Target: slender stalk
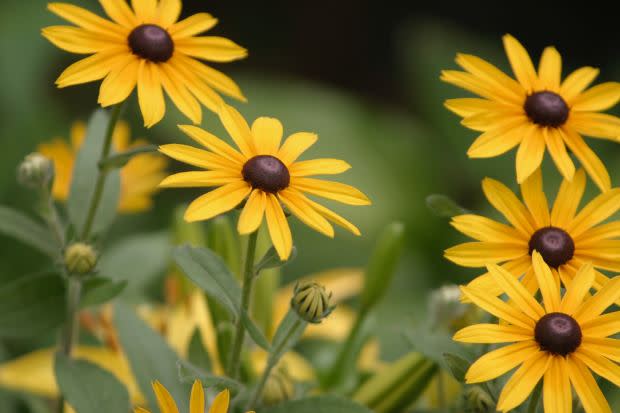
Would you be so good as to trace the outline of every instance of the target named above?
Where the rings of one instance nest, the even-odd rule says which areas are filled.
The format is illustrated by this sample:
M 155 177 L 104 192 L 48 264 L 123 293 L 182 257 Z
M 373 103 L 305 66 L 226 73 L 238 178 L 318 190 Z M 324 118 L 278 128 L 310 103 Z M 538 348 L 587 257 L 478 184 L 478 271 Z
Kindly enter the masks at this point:
M 68 287 L 66 301 L 66 323 L 61 342 L 61 350 L 63 354 L 70 357 L 76 340 L 79 326 L 78 321 L 78 313 L 82 284 L 81 280 L 76 276 L 70 276 L 68 283 Z
M 61 254 L 65 246 L 65 235 L 63 226 L 61 221 L 49 187 L 46 186 L 41 190 L 40 195 L 42 203 L 41 214 L 43 217 L 57 242 L 59 254 Z
M 239 314 L 236 321 L 236 328 L 230 360 L 229 367 L 229 376 L 234 379 L 238 378 L 241 355 L 245 333 L 245 329 L 242 319 L 242 314 L 248 311 L 251 297 L 254 280 L 254 265 L 256 250 L 258 231 L 249 235 L 245 261 L 244 270 L 242 294 L 242 299 Z
M 94 192 L 90 204 L 86 221 L 81 234 L 80 238 L 85 241 L 89 238 L 103 192 L 104 187 L 107 174 L 107 168 L 102 168 L 100 165 Z M 111 150 L 113 133 L 119 118 L 122 107 L 122 103 L 113 107 L 106 130 L 106 134 L 104 138 L 104 142 L 100 159 L 100 162 L 104 160 L 108 157 Z

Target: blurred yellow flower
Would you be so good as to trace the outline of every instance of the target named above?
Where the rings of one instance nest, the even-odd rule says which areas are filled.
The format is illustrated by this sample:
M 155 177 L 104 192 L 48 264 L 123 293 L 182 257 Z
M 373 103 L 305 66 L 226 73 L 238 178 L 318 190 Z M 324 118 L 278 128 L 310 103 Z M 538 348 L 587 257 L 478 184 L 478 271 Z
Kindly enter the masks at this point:
M 446 100 L 446 107 L 463 118 L 462 125 L 482 133 L 469 148 L 468 155 L 473 158 L 485 158 L 498 156 L 519 145 L 516 157 L 517 180 L 520 184 L 540 166 L 546 147 L 557 167 L 566 180 L 572 181 L 575 168 L 566 148 L 573 152 L 596 184 L 603 192 L 611 188 L 610 178 L 604 165 L 584 141 L 581 135 L 620 141 L 620 117 L 598 112 L 610 109 L 620 100 L 620 82 L 607 82 L 585 90 L 598 75 L 599 70 L 591 67 L 583 67 L 573 72 L 561 83 L 562 63 L 560 53 L 553 47 L 547 47 L 543 52 L 537 72 L 525 48 L 512 35 L 505 35 L 503 39 L 506 52 L 516 80 L 508 76 L 493 65 L 478 57 L 459 53 L 455 62 L 466 71 L 444 70 L 441 75 L 442 80 L 469 91 L 484 98 L 464 98 Z
M 145 126 L 151 127 L 162 119 L 165 113 L 164 90 L 180 111 L 196 124 L 201 123 L 202 115 L 201 103 L 214 112 L 223 101 L 216 90 L 240 100 L 245 100 L 238 86 L 226 75 L 202 63 L 199 59 L 214 62 L 229 62 L 246 57 L 247 51 L 228 39 L 216 36 L 197 36 L 217 25 L 217 19 L 206 13 L 198 13 L 177 22 L 181 12 L 181 0 L 131 1 L 132 8 L 123 0 L 100 0 L 102 7 L 111 20 L 104 19 L 83 8 L 65 3 L 50 3 L 47 9 L 76 26 L 50 26 L 42 30 L 42 35 L 58 47 L 71 53 L 92 55 L 69 66 L 55 82 L 59 88 L 105 79 L 101 84 L 98 101 L 104 107 L 116 104 L 126 100 L 136 87 L 139 103 Z
M 466 372 L 466 383 L 476 383 L 492 380 L 518 367 L 512 376 L 505 384 L 497 402 L 497 409 L 503 412 L 511 411 L 524 402 L 539 382 L 543 380 L 542 390 L 545 413 L 568 413 L 572 411 L 572 387 L 580 399 L 586 413 L 611 413 L 611 409 L 590 370 L 620 387 L 620 341 L 611 337 L 620 332 L 620 311 L 603 314 L 620 296 L 620 277 L 614 278 L 592 297 L 589 292 L 596 277 L 591 264 L 586 264 L 579 269 L 573 281 L 567 285 L 565 294 L 561 297 L 561 288 L 541 255 L 535 252 L 533 258 L 534 274 L 538 281 L 544 306 L 520 283 L 507 271 L 496 265 L 488 265 L 489 272 L 503 291 L 515 304 L 511 305 L 484 291 L 467 287 L 462 288 L 463 294 L 474 303 L 500 320 L 500 324 L 478 324 L 464 328 L 455 334 L 454 339 L 459 342 L 488 344 L 512 343 L 483 355 Z
M 152 386 L 157 398 L 160 413 L 179 413 L 175 401 L 165 387 L 159 381 L 154 381 Z M 205 410 L 205 396 L 202 384 L 199 380 L 195 380 L 191 390 L 190 401 L 190 413 L 203 413 Z M 227 413 L 230 400 L 230 392 L 226 389 L 218 394 L 213 401 L 209 409 L 208 413 Z M 150 413 L 146 409 L 138 407 L 133 411 L 136 413 Z
M 233 209 L 248 198 L 238 221 L 238 231 L 242 234 L 252 233 L 259 228 L 265 215 L 271 240 L 281 259 L 287 260 L 292 250 L 292 235 L 281 202 L 303 222 L 315 230 L 329 237 L 334 237 L 334 230 L 329 220 L 359 236 L 359 231 L 354 225 L 329 209 L 308 198 L 306 193 L 352 205 L 370 205 L 370 200 L 354 187 L 337 182 L 315 179 L 308 176 L 340 174 L 348 170 L 350 165 L 339 159 L 320 159 L 297 161 L 298 157 L 317 141 L 317 135 L 305 132 L 300 132 L 290 135 L 282 145 L 283 127 L 278 119 L 265 117 L 257 118 L 250 128 L 239 112 L 227 105 L 223 105 L 219 112 L 220 120 L 239 149 L 235 149 L 219 138 L 195 126 L 180 126 L 181 130 L 208 150 L 180 144 L 162 145 L 159 151 L 175 159 L 206 170 L 177 173 L 168 177 L 159 185 L 163 187 L 219 187 L 194 200 L 185 211 L 185 219 L 190 222 L 209 219 Z
M 134 156 L 120 171 L 121 179 L 121 190 L 118 208 L 119 212 L 128 213 L 140 212 L 149 209 L 152 205 L 152 196 L 158 189 L 159 182 L 165 177 L 166 159 L 155 153 L 143 153 Z M 75 159 L 86 135 L 86 125 L 81 122 L 75 122 L 72 126 L 70 133 L 70 143 L 61 138 L 56 138 L 49 142 L 40 144 L 37 149 L 43 155 L 53 160 L 55 171 L 55 177 L 52 189 L 52 196 L 59 201 L 66 201 L 69 195 Z M 124 122 L 118 122 L 113 134 L 113 148 L 115 152 L 120 152 L 146 145 L 146 141 L 139 139 L 130 144 L 130 132 L 129 125 Z

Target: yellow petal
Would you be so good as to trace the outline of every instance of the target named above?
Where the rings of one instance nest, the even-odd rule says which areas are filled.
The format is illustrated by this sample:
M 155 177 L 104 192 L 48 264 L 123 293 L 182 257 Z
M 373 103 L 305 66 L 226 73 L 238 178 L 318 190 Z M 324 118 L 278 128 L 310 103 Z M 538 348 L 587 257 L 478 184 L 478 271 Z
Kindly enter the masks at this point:
M 575 237 L 575 241 L 579 246 L 584 248 L 593 247 L 600 241 L 607 240 L 620 237 L 620 222 L 610 222 L 589 229 L 581 234 L 579 237 Z
M 602 315 L 591 320 L 591 321 L 581 324 L 582 330 L 584 337 L 606 337 L 614 335 L 620 332 L 620 310 Z
M 612 413 L 606 399 L 592 375 L 585 364 L 573 356 L 569 356 L 566 360 L 566 364 L 570 380 L 586 412 L 587 413 Z
M 180 188 L 183 187 L 206 187 L 219 186 L 235 182 L 242 181 L 241 175 L 242 174 L 226 170 L 220 170 L 216 171 L 199 171 L 183 172 L 171 175 L 165 178 L 158 186 L 167 188 L 174 187 Z
M 320 204 L 317 203 L 306 197 L 305 200 L 313 209 L 328 220 L 337 225 L 345 229 L 358 236 L 361 235 L 360 231 L 357 227 L 347 220 L 329 209 Z
M 560 287 L 557 283 L 550 269 L 538 251 L 534 251 L 532 254 L 532 264 L 541 293 L 547 313 L 557 312 L 560 308 Z
M 578 238 L 588 230 L 611 216 L 620 209 L 620 188 L 616 188 L 599 195 L 589 202 L 572 221 L 567 229 L 573 238 Z
M 550 365 L 544 376 L 543 387 L 543 403 L 545 412 L 562 413 L 572 413 L 572 392 L 565 358 L 560 356 L 552 356 Z
M 505 243 L 518 243 L 525 244 L 530 241 L 513 228 L 509 226 L 505 225 L 483 216 L 471 214 L 466 214 L 453 217 L 450 224 L 460 232 L 476 240 L 481 241 Z
M 542 84 L 542 88 L 551 90 L 555 92 L 559 91 L 561 79 L 562 63 L 561 55 L 559 53 L 554 47 L 547 47 L 543 52 L 539 65 L 538 75 Z
M 254 157 L 257 153 L 250 129 L 246 121 L 238 111 L 229 105 L 225 104 L 220 107 L 219 116 L 221 121 L 225 128 L 240 150 L 242 154 L 249 158 Z
M 599 73 L 598 69 L 591 67 L 583 67 L 576 70 L 566 77 L 560 88 L 560 94 L 567 102 L 570 105 L 576 97 L 592 83 Z
M 587 247 L 583 247 L 579 245 L 575 252 L 575 257 L 585 261 L 590 261 L 598 268 L 617 272 L 620 271 L 620 240 L 603 240 L 591 245 Z
M 222 37 L 212 36 L 204 37 L 187 37 L 175 40 L 175 49 L 179 52 L 194 57 L 214 62 L 229 62 L 241 59 L 247 56 L 247 50 L 228 39 Z
M 184 217 L 186 221 L 191 222 L 202 220 L 207 220 L 232 209 L 241 203 L 246 196 L 250 194 L 251 188 L 244 180 L 239 182 L 231 183 L 211 191 L 206 194 L 199 197 L 190 204 L 187 209 Z
M 592 320 L 601 314 L 616 301 L 620 298 L 620 276 L 617 276 L 609 281 L 594 295 L 589 299 L 579 308 L 575 314 L 575 319 L 581 324 L 585 324 Z
M 587 263 L 580 268 L 569 285 L 566 288 L 566 292 L 562 300 L 560 308 L 561 312 L 571 315 L 575 313 L 592 287 L 595 277 L 591 263 Z
M 462 329 L 455 334 L 453 340 L 466 343 L 499 343 L 516 342 L 530 340 L 534 338 L 532 330 L 527 330 L 517 326 L 492 324 L 476 324 Z
M 230 396 L 228 389 L 226 389 L 219 393 L 215 398 L 209 410 L 209 413 L 227 413 L 228 411 Z
M 107 75 L 120 61 L 126 57 L 126 54 L 122 48 L 111 48 L 80 60 L 65 69 L 56 81 L 56 85 L 60 88 L 95 81 L 101 79 Z
M 204 390 L 202 384 L 200 380 L 196 379 L 193 384 L 190 397 L 190 413 L 204 413 L 205 407 L 205 399 Z
M 133 91 L 136 85 L 140 63 L 139 59 L 133 55 L 129 55 L 125 61 L 109 73 L 101 84 L 99 93 L 98 102 L 104 107 L 116 104 L 125 100 Z
M 142 60 L 138 72 L 138 82 L 137 86 L 139 106 L 144 120 L 144 126 L 150 128 L 161 120 L 165 113 L 165 103 L 161 83 L 161 77 L 157 65 L 153 63 Z
M 157 0 L 131 0 L 132 7 L 135 13 L 138 22 L 143 23 L 147 23 L 151 22 L 155 19 L 157 12 Z
M 461 290 L 464 296 L 481 308 L 500 319 L 520 327 L 531 330 L 534 326 L 535 322 L 524 314 L 510 305 L 485 291 L 482 291 L 467 287 L 461 287 Z
M 318 159 L 296 162 L 289 166 L 289 171 L 292 176 L 309 176 L 316 175 L 339 174 L 348 170 L 352 167 L 347 162 L 337 159 L 329 159 Z
M 500 155 L 512 149 L 523 141 L 523 134 L 526 129 L 526 125 L 520 117 L 512 120 L 500 123 L 498 126 L 486 131 L 477 138 L 468 149 L 467 154 L 470 158 L 488 158 Z
M 162 413 L 178 413 L 178 409 L 174 400 L 170 394 L 164 386 L 158 381 L 154 381 L 152 384 L 153 389 L 155 393 L 159 408 Z
M 513 36 L 506 34 L 503 38 L 504 47 L 514 74 L 521 85 L 525 88 L 527 93 L 532 92 L 536 87 L 538 78 L 534 67 L 529 55 L 525 49 Z
M 125 39 L 129 31 L 107 20 L 102 18 L 91 12 L 83 8 L 71 4 L 63 3 L 49 3 L 47 7 L 51 12 L 78 26 L 93 32 L 119 39 Z
M 276 155 L 278 151 L 283 134 L 283 127 L 281 123 L 278 119 L 266 117 L 259 117 L 253 122 L 251 130 L 254 139 L 255 145 L 259 155 L 263 154 L 272 155 Z
M 616 362 L 620 362 L 620 340 L 616 339 L 601 337 L 597 337 L 583 336 L 581 347 L 591 353 L 597 354 Z
M 331 238 L 334 238 L 334 230 L 330 223 L 321 215 L 313 209 L 311 205 L 307 202 L 307 198 L 297 191 L 291 188 L 288 188 L 279 192 L 278 195 L 279 199 L 288 207 L 291 212 L 303 222 L 315 230 Z
M 246 159 L 237 151 L 221 139 L 197 126 L 189 125 L 178 125 L 179 128 L 192 139 L 206 148 L 211 151 L 228 159 L 234 163 L 242 166 Z
M 564 179 L 560 187 L 553 206 L 551 214 L 551 224 L 556 227 L 565 228 L 572 222 L 583 195 L 586 183 L 584 170 L 579 168 L 576 172 L 572 181 Z
M 173 102 L 181 112 L 191 120 L 194 124 L 200 124 L 202 119 L 202 111 L 198 102 L 188 89 L 188 86 L 194 86 L 192 85 L 186 85 L 181 76 L 169 65 L 164 64 L 159 66 L 160 79 L 164 89 Z
M 510 125 L 514 125 L 513 127 L 521 123 L 526 123 L 531 124 L 526 117 L 522 110 L 511 109 L 498 109 L 491 111 L 477 114 L 464 118 L 461 122 L 462 125 L 470 129 L 483 132 L 495 130 L 500 128 L 504 128 Z
M 280 149 L 277 156 L 284 164 L 288 166 L 295 161 L 296 161 L 299 156 L 309 148 L 318 140 L 318 136 L 316 134 L 305 132 L 299 132 L 289 136 Z
M 269 233 L 274 247 L 282 260 L 286 260 L 289 258 L 292 248 L 292 237 L 290 228 L 278 200 L 274 194 L 268 194 L 267 196 L 266 215 Z
M 580 346 L 571 356 L 581 361 L 590 369 L 598 375 L 608 380 L 616 386 L 620 387 L 620 366 L 601 355 L 587 348 L 587 346 Z
M 458 98 L 456 99 L 449 99 L 444 102 L 444 106 L 451 111 L 462 117 L 472 116 L 473 115 L 490 111 L 501 107 L 500 103 L 485 99 L 475 98 Z
M 514 373 L 505 385 L 499 397 L 497 405 L 497 409 L 506 412 L 515 408 L 526 400 L 548 369 L 552 358 L 548 353 L 539 351 L 529 359 L 525 361 L 521 367 Z
M 593 87 L 576 97 L 573 102 L 571 109 L 573 111 L 604 111 L 616 105 L 620 99 L 620 83 L 616 82 L 606 82 Z
M 124 44 L 117 39 L 104 36 L 100 34 L 93 33 L 81 28 L 70 26 L 51 26 L 43 29 L 41 34 L 56 46 L 71 53 L 86 54 L 96 53 L 104 50 L 113 45 L 119 46 Z
M 225 158 L 213 153 L 186 145 L 178 144 L 168 144 L 159 146 L 159 151 L 172 158 L 191 165 L 209 169 L 232 171 L 237 171 L 240 169 L 231 166 L 229 161 Z
M 189 96 L 193 95 L 195 98 L 212 112 L 217 112 L 223 103 L 223 99 L 204 81 L 192 72 L 191 68 L 186 67 L 183 60 L 178 59 L 174 55 L 166 64 L 166 68 L 172 79 L 174 79 L 184 85 L 188 85 L 187 89 Z
M 487 264 L 492 263 L 500 263 L 522 257 L 528 253 L 526 245 L 521 245 L 517 243 L 483 242 L 470 242 L 460 244 L 445 250 L 444 256 L 451 261 L 459 265 L 467 267 L 483 267 Z
M 488 265 L 487 268 L 489 272 L 494 278 L 496 282 L 508 296 L 518 307 L 523 312 L 534 320 L 538 320 L 544 316 L 545 312 L 541 305 L 536 300 L 530 292 L 510 273 L 506 270 L 496 265 Z
M 473 279 L 467 286 L 471 288 L 487 292 L 496 296 L 503 293 L 501 289 L 497 284 L 492 276 L 488 272 Z M 507 270 L 514 276 L 518 278 L 525 274 L 531 267 L 531 257 L 525 252 L 523 256 L 517 259 L 509 261 L 501 265 L 501 267 Z
M 175 40 L 178 39 L 189 37 L 202 33 L 212 28 L 217 24 L 218 20 L 208 13 L 197 13 L 178 22 L 169 27 L 168 31 Z
M 476 56 L 458 53 L 456 63 L 473 75 L 484 81 L 491 83 L 508 99 L 517 104 L 521 103 L 525 97 L 525 92 L 522 86 L 495 66 L 488 62 Z
M 440 80 L 469 91 L 482 97 L 508 105 L 514 104 L 514 97 L 503 94 L 487 82 L 469 73 L 452 70 L 443 70 L 440 76 Z
M 359 190 L 349 185 L 337 182 L 323 180 L 311 178 L 299 177 L 291 177 L 291 182 L 290 186 L 295 189 L 325 198 L 334 200 L 349 205 L 370 205 L 371 201 Z
M 568 153 L 560 132 L 555 128 L 543 128 L 543 134 L 548 151 L 556 166 L 564 178 L 569 181 L 572 181 L 575 173 L 575 167 Z
M 500 376 L 511 370 L 515 367 L 539 353 L 538 346 L 534 340 L 511 344 L 492 351 L 482 356 L 472 364 L 466 374 L 466 381 L 468 384 L 488 381 Z
M 521 185 L 521 191 L 524 202 L 531 214 L 537 228 L 549 226 L 550 224 L 550 216 L 548 202 L 543 187 L 542 173 L 540 168 L 537 168 Z
M 117 23 L 124 27 L 128 29 L 134 28 L 137 24 L 135 16 L 133 12 L 129 7 L 125 0 L 99 0 L 99 1 L 107 15 L 113 20 Z
M 588 146 L 580 135 L 569 127 L 565 126 L 561 130 L 563 138 L 566 144 L 580 161 L 585 170 L 586 170 L 592 179 L 602 192 L 608 191 L 611 187 L 611 180 L 605 166 L 600 159 Z
M 223 73 L 208 66 L 194 59 L 181 54 L 176 54 L 175 59 L 182 61 L 184 65 L 188 67 L 192 73 L 194 73 L 204 80 L 213 88 L 225 94 L 234 98 L 245 102 L 246 100 L 238 85 L 229 77 Z
M 620 140 L 620 118 L 612 115 L 601 113 L 594 113 L 590 112 L 582 113 L 578 113 L 571 114 L 570 122 L 570 126 L 575 129 L 578 133 L 588 136 L 599 138 L 609 139 L 615 141 Z
M 500 182 L 489 178 L 484 178 L 482 185 L 483 191 L 486 197 L 493 207 L 503 214 L 508 221 L 528 239 L 534 233 L 535 229 L 534 223 L 530 213 L 510 189 Z
M 182 7 L 181 0 L 159 0 L 156 15 L 157 13 L 157 19 L 160 25 L 165 29 L 167 29 L 176 22 L 180 15 Z
M 250 195 L 240 215 L 237 228 L 240 234 L 246 234 L 251 233 L 257 230 L 262 222 L 267 202 L 267 194 L 261 190 L 254 189 Z
M 524 131 L 524 137 L 517 152 L 516 161 L 516 173 L 518 183 L 523 183 L 534 171 L 538 169 L 542 162 L 545 151 L 545 140 L 542 133 L 542 129 L 532 124 L 529 128 Z

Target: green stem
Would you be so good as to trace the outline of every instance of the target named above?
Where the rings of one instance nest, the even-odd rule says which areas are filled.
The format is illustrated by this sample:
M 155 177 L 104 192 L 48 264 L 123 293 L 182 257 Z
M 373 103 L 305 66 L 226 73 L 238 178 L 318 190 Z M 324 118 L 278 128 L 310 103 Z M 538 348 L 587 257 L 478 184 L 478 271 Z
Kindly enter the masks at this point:
M 66 322 L 60 341 L 60 351 L 66 356 L 71 358 L 73 350 L 79 331 L 79 320 L 78 318 L 82 284 L 81 279 L 74 275 L 70 275 L 69 277 L 66 301 Z M 59 400 L 57 413 L 64 413 L 64 398 L 61 393 Z
M 61 253 L 65 246 L 65 233 L 52 195 L 49 187 L 46 187 L 41 190 L 41 197 L 43 204 L 42 210 L 42 215 L 53 234 L 59 246 L 59 253 Z
M 93 195 L 90 204 L 86 221 L 81 234 L 81 239 L 85 241 L 89 238 L 103 192 L 108 170 L 105 168 L 99 167 L 99 171 Z M 113 133 L 120 116 L 122 104 L 119 104 L 113 107 L 107 127 L 100 159 L 101 161 L 107 158 L 111 150 Z
M 242 293 L 242 299 L 239 313 L 236 322 L 236 327 L 229 367 L 229 376 L 234 379 L 238 378 L 241 355 L 245 333 L 245 330 L 242 318 L 243 313 L 248 311 L 251 297 L 254 280 L 254 265 L 256 250 L 258 230 L 249 235 L 244 268 L 243 286 Z

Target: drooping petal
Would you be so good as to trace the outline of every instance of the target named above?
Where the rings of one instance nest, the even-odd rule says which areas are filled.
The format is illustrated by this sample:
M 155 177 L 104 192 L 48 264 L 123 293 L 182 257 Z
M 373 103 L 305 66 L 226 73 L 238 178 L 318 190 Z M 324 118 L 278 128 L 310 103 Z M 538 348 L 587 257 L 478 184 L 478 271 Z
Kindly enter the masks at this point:
M 478 383 L 494 379 L 506 373 L 525 361 L 535 356 L 539 351 L 538 346 L 534 340 L 511 344 L 492 351 L 482 356 L 472 364 L 466 374 L 466 383 Z
M 258 117 L 253 123 L 251 129 L 258 155 L 266 154 L 269 155 L 276 155 L 278 151 L 283 134 L 283 128 L 282 124 L 278 119 L 267 117 Z
M 320 214 L 314 210 L 311 205 L 307 202 L 307 198 L 302 194 L 292 188 L 288 188 L 279 192 L 278 195 L 279 199 L 288 207 L 291 212 L 307 225 L 319 232 L 331 238 L 334 238 L 334 230 L 330 223 Z
M 571 382 L 586 412 L 587 413 L 612 413 L 608 403 L 604 395 L 601 391 L 596 381 L 584 363 L 572 356 L 566 359 L 567 368 Z
M 250 195 L 240 215 L 237 228 L 240 234 L 248 234 L 257 230 L 261 226 L 267 203 L 267 194 L 261 190 L 254 189 Z
M 563 82 L 560 89 L 560 94 L 570 106 L 576 97 L 592 83 L 599 73 L 599 69 L 591 67 L 583 67 L 576 70 L 567 76 Z
M 533 320 L 514 307 L 510 305 L 491 294 L 485 291 L 482 291 L 467 287 L 461 287 L 461 291 L 465 297 L 481 308 L 500 319 L 525 329 L 532 329 L 536 323 Z
M 173 56 L 166 64 L 167 70 L 171 77 L 171 78 L 184 85 L 187 85 L 187 89 L 189 96 L 194 96 L 203 105 L 213 112 L 217 112 L 224 101 L 206 82 L 201 79 L 187 67 L 186 67 L 182 61 Z
M 480 215 L 468 214 L 456 216 L 452 218 L 450 224 L 460 232 L 476 240 L 497 243 L 513 243 L 526 246 L 529 240 L 516 230 L 509 226 Z
M 575 319 L 581 324 L 585 324 L 592 320 L 601 314 L 616 301 L 620 298 L 620 276 L 617 276 L 609 281 L 594 295 L 589 299 L 579 308 L 575 314 Z
M 167 30 L 174 39 L 179 39 L 194 36 L 210 29 L 217 24 L 218 20 L 208 13 L 197 13 L 174 24 Z
M 496 282 L 508 296 L 518 307 L 523 312 L 534 320 L 538 320 L 544 316 L 545 312 L 542 306 L 538 303 L 534 297 L 513 275 L 506 270 L 496 265 L 488 265 L 487 268 L 490 274 L 492 275 Z
M 302 132 L 298 132 L 289 136 L 281 147 L 277 156 L 284 164 L 288 166 L 292 163 L 318 140 L 318 136 L 314 133 Z
M 489 178 L 484 178 L 482 185 L 483 191 L 486 197 L 493 207 L 503 214 L 506 219 L 518 230 L 529 239 L 535 230 L 534 222 L 530 213 L 510 189 L 500 182 Z
M 211 151 L 230 160 L 234 164 L 241 166 L 245 161 L 244 157 L 236 150 L 221 139 L 199 127 L 192 125 L 178 125 L 179 129 L 182 131 L 195 141 Z
M 190 413 L 204 413 L 205 407 L 205 399 L 204 390 L 202 384 L 200 380 L 196 379 L 193 384 L 190 396 Z
M 159 68 L 160 76 L 163 87 L 167 94 L 180 111 L 191 120 L 194 124 L 200 124 L 202 120 L 202 111 L 197 99 L 193 96 L 188 87 L 193 85 L 186 85 L 181 76 L 169 65 L 160 65 Z
M 335 224 L 340 226 L 345 229 L 358 236 L 361 235 L 360 231 L 357 227 L 347 220 L 329 209 L 318 203 L 313 201 L 305 196 L 305 201 L 315 210 L 329 221 Z
M 572 413 L 572 394 L 566 361 L 562 356 L 553 356 L 551 360 L 550 365 L 544 376 L 543 385 L 543 403 L 545 412 L 562 413 Z
M 533 251 L 532 256 L 532 264 L 541 293 L 546 311 L 549 313 L 560 311 L 560 287 L 552 273 L 550 268 L 545 262 L 541 254 L 537 251 Z
M 239 171 L 223 170 L 216 170 L 214 171 L 196 171 L 176 173 L 165 178 L 158 186 L 166 188 L 175 187 L 179 188 L 184 187 L 204 187 L 219 186 L 243 180 Z
M 144 120 L 144 126 L 150 128 L 161 120 L 165 113 L 165 102 L 161 82 L 161 78 L 157 64 L 142 60 L 138 72 L 138 80 L 137 85 L 139 106 Z
M 534 339 L 533 332 L 517 326 L 493 324 L 476 324 L 462 329 L 455 334 L 453 340 L 466 343 L 501 343 L 525 341 Z
M 592 265 L 589 262 L 579 269 L 571 282 L 567 287 L 565 295 L 562 299 L 560 308 L 561 312 L 571 315 L 575 313 L 592 287 L 595 277 Z
M 572 181 L 564 179 L 561 184 L 554 202 L 551 214 L 551 224 L 554 226 L 566 229 L 573 219 L 580 203 L 584 192 L 586 183 L 584 170 L 579 168 L 576 172 Z
M 558 92 L 560 88 L 562 65 L 562 61 L 561 56 L 555 47 L 546 47 L 543 51 L 539 65 L 538 76 L 541 82 L 542 89 Z
M 241 59 L 247 56 L 247 50 L 227 38 L 214 36 L 207 36 L 205 37 L 189 37 L 177 39 L 175 43 L 175 50 L 190 56 L 214 62 L 229 62 Z
M 503 37 L 504 47 L 514 74 L 517 79 L 526 90 L 527 93 L 532 92 L 536 87 L 538 79 L 534 66 L 526 49 L 512 36 L 506 33 Z
M 200 77 L 212 87 L 217 90 L 229 96 L 245 102 L 246 100 L 238 85 L 229 77 L 223 73 L 206 65 L 199 61 L 181 54 L 177 54 L 174 58 L 181 62 L 193 73 Z
M 371 203 L 367 196 L 357 189 L 352 186 L 338 182 L 302 177 L 291 177 L 291 181 L 290 186 L 303 192 L 307 192 L 318 196 L 351 205 L 370 205 Z
M 513 409 L 520 405 L 531 393 L 548 369 L 552 359 L 552 356 L 545 352 L 539 351 L 529 359 L 525 361 L 521 367 L 516 371 L 504 386 L 499 398 L 497 405 L 497 409 L 503 411 L 508 411 Z
M 562 136 L 566 144 L 580 161 L 585 170 L 586 170 L 592 179 L 602 192 L 608 191 L 611 187 L 611 180 L 605 166 L 600 159 L 588 146 L 580 135 L 570 128 L 565 125 L 561 130 Z
M 166 388 L 158 381 L 153 381 L 152 385 L 157 401 L 159 409 L 163 413 L 178 413 L 178 409 L 174 400 Z
M 572 181 L 575 173 L 575 166 L 566 149 L 565 144 L 559 131 L 555 128 L 543 128 L 543 134 L 548 151 L 556 166 L 564 178 L 569 181 Z
M 210 408 L 208 413 L 227 413 L 229 405 L 230 399 L 230 394 L 228 389 L 226 389 L 219 393 L 215 398 Z
M 289 225 L 277 198 L 272 194 L 268 194 L 267 198 L 266 215 L 269 233 L 275 249 L 282 260 L 286 260 L 289 258 L 292 248 L 292 237 Z
M 549 226 L 550 224 L 550 215 L 548 202 L 543 187 L 542 173 L 540 168 L 537 168 L 521 185 L 521 191 L 524 202 L 531 214 L 537 228 Z
M 540 167 L 545 153 L 545 140 L 542 133 L 542 129 L 535 125 L 530 125 L 530 127 L 524 131 L 524 137 L 517 152 L 516 161 L 516 173 L 518 183 L 522 183 L 536 170 Z
M 616 82 L 607 82 L 595 86 L 584 92 L 575 98 L 572 104 L 571 110 L 574 111 L 592 111 L 591 112 L 607 110 L 616 105 L 620 99 L 620 83 Z
M 188 207 L 185 213 L 185 221 L 192 222 L 202 220 L 207 220 L 234 208 L 242 202 L 245 197 L 249 195 L 252 189 L 245 181 L 240 181 L 228 184 L 211 191 L 206 194 L 201 196 L 192 202 Z

